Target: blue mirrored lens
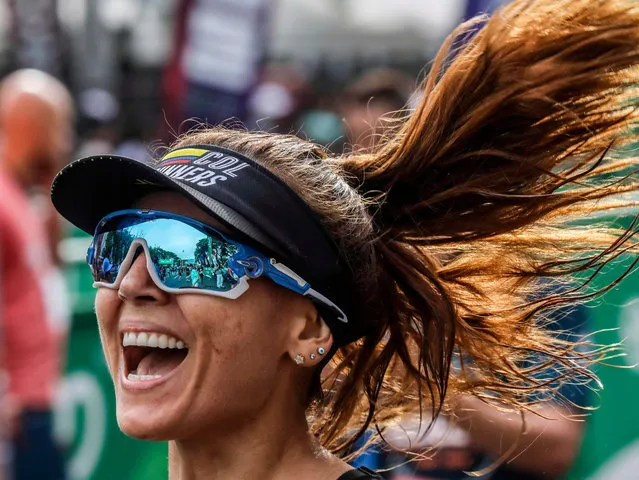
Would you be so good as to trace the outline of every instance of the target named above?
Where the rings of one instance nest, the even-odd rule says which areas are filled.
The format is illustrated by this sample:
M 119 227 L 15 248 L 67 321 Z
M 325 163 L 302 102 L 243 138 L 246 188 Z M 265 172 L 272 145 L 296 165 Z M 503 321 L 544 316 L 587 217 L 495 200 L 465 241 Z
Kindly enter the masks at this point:
M 238 247 L 212 231 L 205 232 L 193 226 L 174 219 L 155 218 L 151 219 L 143 219 L 133 216 L 116 217 L 102 227 L 94 239 L 94 252 L 92 264 L 94 280 L 99 282 L 114 283 L 134 239 L 144 239 L 147 243 L 152 262 L 159 279 L 166 287 L 175 289 L 194 288 L 217 291 L 228 291 L 238 284 L 238 277 L 228 266 L 229 259 L 238 253 Z

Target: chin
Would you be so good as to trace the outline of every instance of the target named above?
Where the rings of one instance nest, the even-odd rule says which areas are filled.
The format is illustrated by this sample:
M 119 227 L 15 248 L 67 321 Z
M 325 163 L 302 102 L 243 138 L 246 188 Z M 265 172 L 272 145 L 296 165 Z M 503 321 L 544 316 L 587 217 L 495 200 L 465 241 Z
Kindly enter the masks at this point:
M 131 408 L 118 404 L 117 409 L 117 420 L 120 430 L 126 435 L 130 437 L 142 440 L 155 441 L 166 441 L 173 440 L 181 436 L 179 431 L 184 425 L 180 418 L 172 418 L 166 415 L 163 415 L 151 406 L 144 408 Z

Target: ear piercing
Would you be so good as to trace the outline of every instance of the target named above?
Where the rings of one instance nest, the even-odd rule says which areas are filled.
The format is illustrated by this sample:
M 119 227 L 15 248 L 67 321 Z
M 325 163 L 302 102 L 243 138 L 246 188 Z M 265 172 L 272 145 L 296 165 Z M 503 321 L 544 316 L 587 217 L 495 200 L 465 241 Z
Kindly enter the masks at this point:
M 324 355 L 325 351 L 326 350 L 322 347 L 319 347 L 317 351 L 319 355 Z M 311 353 L 309 356 L 310 359 L 313 360 L 318 357 L 317 356 L 315 353 Z
M 301 354 L 297 354 L 293 359 L 297 365 L 303 365 L 305 361 L 305 357 Z M 323 347 L 318 347 L 317 351 L 319 355 L 324 355 L 326 351 Z M 312 352 L 309 356 L 310 360 L 314 360 L 317 358 L 317 354 Z

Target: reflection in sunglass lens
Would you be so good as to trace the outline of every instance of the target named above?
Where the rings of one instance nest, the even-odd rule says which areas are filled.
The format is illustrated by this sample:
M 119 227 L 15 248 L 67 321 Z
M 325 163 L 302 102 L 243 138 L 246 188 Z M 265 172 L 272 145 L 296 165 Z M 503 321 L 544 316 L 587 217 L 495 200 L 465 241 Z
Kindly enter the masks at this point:
M 206 233 L 188 224 L 172 219 L 158 219 L 148 220 L 141 223 L 125 217 L 118 225 L 108 226 L 114 230 L 101 232 L 94 240 L 96 254 L 94 255 L 93 268 L 95 281 L 114 283 L 122 264 L 129 252 L 132 242 L 136 239 L 144 239 L 147 243 L 151 261 L 162 284 L 171 289 L 197 288 L 222 292 L 230 290 L 238 284 L 238 277 L 228 266 L 229 258 L 238 253 L 238 247 L 211 231 Z

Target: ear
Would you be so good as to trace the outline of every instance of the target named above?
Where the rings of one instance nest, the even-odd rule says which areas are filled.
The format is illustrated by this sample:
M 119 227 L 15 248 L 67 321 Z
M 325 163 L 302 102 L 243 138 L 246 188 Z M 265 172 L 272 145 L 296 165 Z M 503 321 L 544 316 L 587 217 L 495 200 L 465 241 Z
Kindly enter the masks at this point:
M 288 344 L 288 352 L 291 359 L 301 367 L 312 367 L 318 364 L 328 353 L 332 347 L 333 343 L 333 338 L 329 328 L 325 321 L 321 318 L 315 306 L 309 301 L 307 303 L 309 308 L 305 309 L 304 315 L 300 315 L 294 320 Z

